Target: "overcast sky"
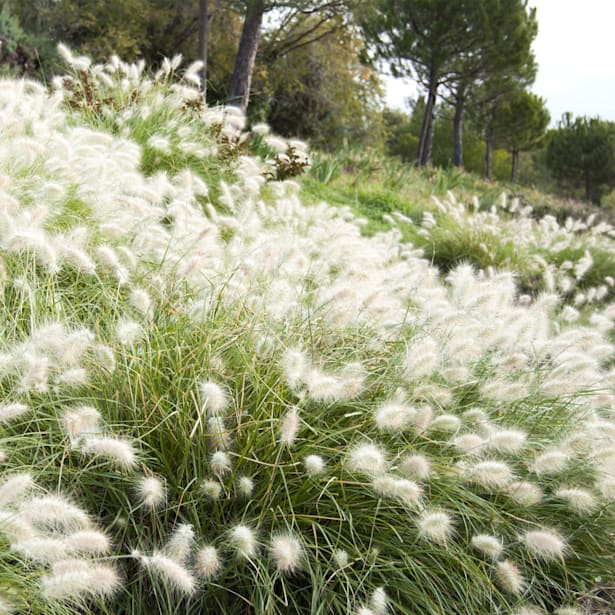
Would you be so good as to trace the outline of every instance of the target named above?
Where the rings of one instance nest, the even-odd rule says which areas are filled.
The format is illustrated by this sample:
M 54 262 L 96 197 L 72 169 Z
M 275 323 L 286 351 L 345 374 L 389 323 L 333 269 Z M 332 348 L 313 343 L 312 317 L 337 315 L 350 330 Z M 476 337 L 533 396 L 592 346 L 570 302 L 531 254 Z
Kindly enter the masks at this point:
M 615 121 L 615 0 L 530 0 L 529 5 L 536 7 L 539 31 L 533 46 L 539 68 L 533 91 L 546 99 L 553 125 L 567 110 L 576 115 L 599 116 L 607 120 Z M 404 97 L 416 95 L 416 86 L 408 80 L 395 80 L 388 78 L 387 83 L 387 101 L 390 106 L 404 109 Z

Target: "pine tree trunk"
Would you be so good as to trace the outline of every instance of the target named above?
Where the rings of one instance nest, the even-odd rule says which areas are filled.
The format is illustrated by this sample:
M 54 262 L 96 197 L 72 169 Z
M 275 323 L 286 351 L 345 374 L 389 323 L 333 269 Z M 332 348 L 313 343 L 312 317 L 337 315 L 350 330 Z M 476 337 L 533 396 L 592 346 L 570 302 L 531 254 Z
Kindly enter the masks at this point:
M 453 165 L 460 168 L 464 168 L 463 155 L 463 124 L 464 102 L 463 97 L 457 97 L 455 103 L 454 126 L 454 146 Z
M 422 167 L 427 165 L 431 159 L 434 131 L 434 114 L 437 95 L 437 84 L 432 76 L 429 86 L 428 96 L 425 108 L 421 133 L 417 155 L 417 166 Z
M 209 27 L 209 19 L 208 0 L 200 0 L 199 7 L 199 59 L 202 61 L 203 65 L 200 72 L 203 96 L 205 100 L 207 88 L 207 73 L 208 51 Z
M 590 174 L 589 169 L 585 169 L 584 175 L 585 183 L 585 196 L 587 202 L 592 203 L 593 201 L 593 188 Z
M 485 137 L 486 145 L 485 159 L 486 161 L 486 176 L 487 180 L 492 181 L 493 179 L 493 128 L 490 123 L 486 129 L 486 139 Z
M 265 7 L 264 0 L 254 0 L 248 5 L 232 76 L 231 94 L 227 104 L 235 106 L 245 113 L 248 106 L 253 69 L 260 39 L 261 28 Z
M 519 149 L 512 149 L 512 160 L 511 183 L 517 183 L 518 170 L 519 156 Z

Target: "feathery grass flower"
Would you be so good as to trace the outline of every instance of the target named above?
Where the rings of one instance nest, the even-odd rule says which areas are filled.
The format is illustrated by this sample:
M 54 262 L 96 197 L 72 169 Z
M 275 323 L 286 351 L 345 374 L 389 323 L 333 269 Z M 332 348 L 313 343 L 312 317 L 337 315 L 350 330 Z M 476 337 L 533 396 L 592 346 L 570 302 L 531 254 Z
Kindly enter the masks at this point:
M 134 467 L 137 461 L 137 456 L 135 451 L 133 442 L 126 439 L 104 436 L 87 436 L 80 446 L 80 450 L 84 453 L 104 458 L 124 469 L 130 469 Z
M 254 484 L 253 479 L 247 476 L 242 476 L 238 478 L 237 490 L 238 494 L 243 498 L 247 498 L 251 497 L 254 491 Z
M 93 563 L 87 560 L 79 559 L 66 559 L 52 563 L 50 572 L 41 576 L 41 587 L 42 593 L 46 598 L 51 600 L 80 602 L 90 597 L 109 598 L 115 594 L 120 588 L 120 578 L 116 570 L 109 565 Z
M 420 516 L 417 522 L 420 537 L 442 545 L 446 544 L 453 534 L 454 528 L 453 520 L 450 514 L 441 510 L 432 511 L 426 510 Z
M 471 542 L 473 547 L 484 554 L 494 559 L 497 559 L 503 551 L 503 546 L 502 541 L 494 536 L 487 534 L 479 534 L 472 537 Z
M 277 570 L 285 574 L 291 574 L 297 571 L 301 566 L 301 560 L 304 555 L 303 547 L 297 538 L 291 534 L 280 534 L 273 537 L 271 541 L 270 550 L 271 556 L 275 564 Z
M 321 456 L 313 454 L 309 454 L 304 459 L 304 464 L 307 474 L 311 476 L 317 476 L 323 473 L 325 468 L 325 461 Z
M 222 451 L 218 451 L 213 454 L 210 462 L 211 466 L 212 472 L 218 476 L 222 476 L 230 472 L 231 468 L 231 459 L 227 452 Z
M 360 444 L 352 448 L 348 454 L 347 464 L 351 471 L 375 475 L 382 473 L 385 469 L 386 465 L 385 455 L 381 449 L 375 445 L 371 444 Z
M 177 526 L 165 546 L 164 551 L 165 554 L 180 564 L 185 565 L 190 555 L 195 538 L 195 533 L 192 525 L 182 523 Z
M 253 529 L 245 525 L 237 525 L 230 530 L 230 541 L 235 550 L 238 557 L 242 559 L 251 559 L 256 556 L 258 548 L 256 534 Z
M 220 570 L 221 564 L 220 558 L 217 549 L 213 546 L 209 545 L 205 545 L 198 550 L 195 559 L 195 567 L 198 574 L 206 579 L 210 579 L 212 577 Z
M 526 481 L 511 482 L 505 490 L 508 496 L 517 503 L 526 506 L 532 506 L 541 502 L 543 497 L 543 492 L 539 485 Z
M 425 456 L 419 455 L 410 455 L 401 459 L 399 466 L 399 471 L 409 477 L 418 480 L 426 480 L 429 476 L 431 472 L 431 463 Z
M 298 434 L 300 426 L 300 421 L 297 408 L 293 408 L 287 412 L 283 418 L 281 423 L 279 440 L 280 444 L 284 446 L 290 447 L 294 444 Z
M 211 416 L 218 416 L 224 412 L 228 406 L 229 402 L 227 395 L 223 388 L 218 384 L 212 381 L 200 382 L 199 388 L 201 399 L 205 412 Z
M 141 477 L 137 484 L 137 494 L 139 499 L 145 508 L 150 510 L 160 507 L 166 500 L 166 488 L 164 483 L 161 479 L 154 477 Z
M 496 563 L 496 576 L 502 589 L 515 595 L 520 595 L 525 585 L 525 581 L 521 572 L 516 564 L 509 560 L 504 560 Z
M 30 408 L 25 404 L 17 402 L 7 403 L 0 404 L 0 423 L 9 423 L 17 419 L 22 417 L 29 412 Z
M 512 481 L 513 477 L 512 471 L 506 463 L 497 461 L 483 461 L 475 464 L 468 469 L 468 478 L 473 482 L 487 489 L 496 488 L 504 488 Z
M 567 548 L 565 541 L 558 535 L 554 532 L 547 530 L 527 531 L 522 537 L 524 543 L 531 553 L 544 559 L 563 559 Z
M 219 481 L 210 479 L 202 480 L 201 486 L 201 490 L 205 496 L 213 500 L 218 500 L 222 493 L 222 486 Z
M 26 493 L 34 487 L 34 483 L 32 475 L 29 473 L 22 473 L 6 478 L 0 485 L 0 507 L 6 506 L 12 503 L 19 498 L 23 497 Z
M 160 552 L 154 551 L 151 556 L 147 556 L 143 555 L 138 552 L 133 552 L 133 557 L 139 558 L 139 560 L 146 569 L 155 574 L 161 579 L 169 584 L 170 588 L 182 594 L 191 595 L 196 591 L 196 580 L 189 570 L 183 565 L 172 558 Z

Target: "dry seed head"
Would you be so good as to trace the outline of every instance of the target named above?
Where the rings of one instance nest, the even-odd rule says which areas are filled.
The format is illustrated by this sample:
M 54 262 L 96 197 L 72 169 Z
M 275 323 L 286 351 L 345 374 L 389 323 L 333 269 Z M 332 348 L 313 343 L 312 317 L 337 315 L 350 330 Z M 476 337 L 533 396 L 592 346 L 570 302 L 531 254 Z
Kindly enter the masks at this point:
M 378 429 L 385 431 L 398 431 L 403 429 L 410 425 L 415 413 L 414 409 L 400 402 L 390 402 L 378 408 L 375 413 L 374 418 Z
M 551 475 L 559 473 L 565 469 L 569 461 L 569 455 L 562 451 L 558 450 L 554 450 L 543 453 L 536 458 L 532 466 L 532 470 L 539 475 Z
M 504 453 L 514 453 L 522 450 L 526 443 L 527 435 L 523 432 L 516 430 L 502 430 L 494 432 L 490 435 L 486 443 L 487 448 Z
M 152 302 L 150 296 L 145 290 L 141 289 L 135 289 L 130 292 L 129 301 L 130 305 L 133 307 L 144 316 L 148 316 L 151 315 Z
M 384 497 L 398 498 L 408 505 L 414 505 L 421 501 L 422 489 L 417 484 L 410 480 L 388 475 L 382 475 L 377 477 L 373 480 L 372 485 L 377 494 Z
M 50 495 L 32 498 L 22 503 L 19 508 L 20 515 L 24 521 L 32 525 L 36 528 L 47 529 L 60 529 L 66 531 L 73 531 L 90 527 L 91 523 L 86 513 L 82 510 L 65 499 L 58 496 Z
M 208 579 L 215 575 L 219 570 L 221 565 L 218 553 L 215 547 L 211 546 L 204 546 L 196 553 L 195 564 L 196 571 L 206 579 Z
M 605 477 L 596 483 L 596 487 L 599 491 L 603 499 L 608 502 L 615 502 L 615 478 Z
M 296 389 L 300 384 L 304 382 L 305 374 L 309 367 L 309 361 L 303 352 L 297 349 L 289 349 L 284 354 L 281 362 L 285 377 L 288 384 L 291 389 Z
M 14 420 L 22 417 L 29 411 L 29 407 L 25 404 L 17 402 L 9 403 L 0 404 L 0 423 L 9 423 Z
M 428 478 L 431 471 L 431 463 L 427 458 L 421 455 L 411 455 L 402 459 L 399 467 L 399 471 L 408 477 L 420 480 L 424 480 Z
M 271 555 L 278 571 L 287 574 L 291 574 L 300 568 L 301 560 L 303 556 L 303 548 L 300 542 L 292 534 L 281 534 L 272 538 L 270 549 Z
M 146 568 L 167 582 L 174 589 L 183 594 L 189 595 L 193 594 L 196 589 L 196 581 L 189 570 L 173 559 L 159 552 L 155 552 L 150 556 L 138 556 L 142 563 Z
M 503 462 L 495 461 L 482 461 L 469 468 L 468 477 L 471 481 L 479 485 L 488 489 L 495 488 L 503 488 L 511 482 L 513 478 L 513 474 L 509 466 Z
M 567 548 L 566 544 L 559 535 L 554 532 L 546 530 L 539 530 L 535 531 L 528 531 L 521 537 L 527 548 L 536 556 L 545 559 L 563 559 Z
M 228 406 L 228 398 L 226 393 L 220 385 L 211 381 L 200 382 L 199 389 L 202 403 L 204 409 L 209 416 L 217 416 L 223 413 Z
M 318 455 L 312 454 L 306 456 L 304 460 L 304 464 L 307 474 L 311 476 L 315 476 L 319 475 L 323 473 L 325 468 L 325 463 L 322 457 Z
M 67 551 L 72 554 L 76 553 L 103 554 L 108 552 L 111 545 L 108 537 L 103 533 L 98 530 L 81 530 L 67 536 L 64 540 Z
M 201 484 L 201 490 L 205 496 L 213 500 L 218 500 L 222 493 L 222 486 L 219 481 L 210 479 L 205 479 Z
M 115 569 L 108 565 L 92 563 L 86 560 L 76 559 L 65 559 L 52 564 L 50 573 L 41 576 L 41 589 L 43 594 L 47 599 L 65 601 L 80 601 L 88 597 L 94 597 L 109 598 L 120 588 L 120 579 Z
M 280 431 L 279 441 L 281 445 L 290 447 L 294 444 L 298 434 L 300 426 L 300 421 L 297 408 L 293 408 L 289 411 L 288 411 L 282 420 Z
M 455 432 L 461 427 L 461 421 L 458 417 L 451 414 L 443 414 L 438 416 L 430 423 L 429 428 L 430 431 L 434 431 Z
M 211 462 L 211 468 L 215 475 L 221 476 L 227 473 L 231 470 L 231 460 L 229 455 L 225 452 L 221 451 L 217 451 L 212 455 Z
M 88 406 L 79 406 L 70 409 L 65 412 L 62 418 L 62 425 L 64 430 L 71 439 L 75 439 L 84 434 L 95 434 L 100 432 L 100 413 L 95 408 Z
M 180 564 L 185 565 L 191 551 L 195 537 L 195 533 L 192 525 L 188 524 L 179 524 L 171 536 L 164 549 L 166 555 Z
M 91 454 L 97 457 L 103 457 L 122 468 L 126 469 L 130 469 L 134 467 L 137 461 L 136 452 L 135 453 L 133 442 L 125 439 L 110 437 L 90 437 L 86 438 L 81 447 L 81 451 L 85 454 Z
M 515 595 L 520 595 L 525 585 L 525 582 L 519 569 L 515 563 L 509 560 L 505 560 L 496 563 L 496 575 L 500 585 L 503 589 Z
M 116 325 L 116 337 L 120 344 L 127 346 L 132 346 L 137 343 L 142 336 L 144 332 L 140 324 L 134 321 L 122 320 Z
M 420 405 L 415 408 L 415 413 L 412 419 L 412 421 L 414 428 L 418 433 L 422 433 L 426 431 L 430 426 L 432 421 L 433 411 L 432 407 L 428 405 Z
M 18 542 L 12 543 L 10 546 L 11 551 L 17 552 L 22 556 L 33 561 L 45 564 L 65 558 L 69 556 L 71 552 L 66 541 L 60 538 L 53 538 L 41 536 L 35 536 Z
M 451 445 L 458 450 L 458 451 L 467 455 L 477 456 L 481 454 L 485 441 L 480 435 L 472 433 L 467 433 L 462 435 L 461 435 L 454 438 L 450 441 Z
M 421 514 L 418 521 L 419 535 L 423 538 L 444 545 L 453 533 L 453 521 L 450 515 L 444 511 L 431 511 L 427 510 Z
M 230 435 L 225 425 L 224 418 L 220 416 L 213 416 L 208 419 L 208 433 L 211 437 L 213 442 L 217 448 L 225 449 L 229 447 L 230 439 Z
M 144 507 L 151 510 L 160 506 L 166 501 L 166 488 L 163 481 L 155 477 L 142 477 L 137 484 L 137 494 Z
M 337 568 L 343 568 L 348 565 L 350 560 L 349 555 L 347 551 L 342 549 L 336 549 L 333 553 L 333 560 Z
M 514 611 L 513 615 L 545 615 L 545 611 L 539 607 L 529 606 L 524 606 Z
M 595 510 L 597 506 L 597 502 L 595 497 L 592 493 L 585 489 L 579 488 L 560 488 L 555 492 L 555 496 L 566 501 L 571 510 L 578 514 L 588 514 Z
M 507 495 L 513 500 L 519 504 L 525 506 L 532 506 L 541 502 L 543 497 L 542 489 L 536 484 L 524 481 L 510 483 L 506 489 Z
M 241 497 L 248 498 L 252 496 L 254 489 L 254 483 L 251 477 L 245 476 L 241 476 L 238 481 L 237 490 L 238 493 Z
M 237 525 L 230 531 L 230 541 L 235 549 L 238 556 L 243 559 L 251 559 L 257 554 L 257 543 L 255 531 L 249 527 L 244 525 Z
M 5 479 L 0 485 L 0 507 L 3 507 L 11 503 L 25 495 L 28 491 L 34 487 L 34 482 L 30 473 L 22 473 Z
M 386 462 L 384 454 L 380 448 L 372 444 L 362 444 L 354 447 L 348 454 L 348 465 L 351 471 L 362 472 L 367 474 L 376 475 L 381 473 L 385 470 Z
M 502 541 L 494 536 L 486 534 L 480 534 L 472 537 L 471 542 L 473 547 L 484 554 L 496 560 L 501 554 L 503 550 L 503 546 Z
M 369 603 L 371 608 L 376 615 L 385 615 L 388 610 L 389 602 L 388 597 L 384 588 L 385 587 L 377 587 L 372 593 L 370 597 Z

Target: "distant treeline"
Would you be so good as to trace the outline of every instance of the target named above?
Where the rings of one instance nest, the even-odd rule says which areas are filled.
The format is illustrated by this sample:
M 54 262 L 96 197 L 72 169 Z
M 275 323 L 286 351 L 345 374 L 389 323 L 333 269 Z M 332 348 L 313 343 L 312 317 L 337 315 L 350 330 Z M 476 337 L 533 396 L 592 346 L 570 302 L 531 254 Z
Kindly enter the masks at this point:
M 27 2 L 0 2 L 0 69 L 5 73 L 41 77 L 48 82 L 61 69 L 55 48 L 60 41 L 100 62 L 115 54 L 127 60 L 142 58 L 154 68 L 165 58 L 181 53 L 187 60 L 203 60 L 204 94 L 209 104 L 227 103 L 241 107 L 252 121 L 267 121 L 276 132 L 309 140 L 315 148 L 334 150 L 344 146 L 372 147 L 418 165 L 456 166 L 495 179 L 534 184 L 541 188 L 600 203 L 615 186 L 615 126 L 598 118 L 563 116 L 556 129 L 547 130 L 550 120 L 543 98 L 529 91 L 538 70 L 531 46 L 537 33 L 536 9 L 529 8 L 526 0 L 329 0 L 107 0 L 34 0 Z M 379 71 L 385 67 L 397 75 L 411 75 L 424 90 L 418 100 L 410 101 L 409 114 L 385 109 Z

